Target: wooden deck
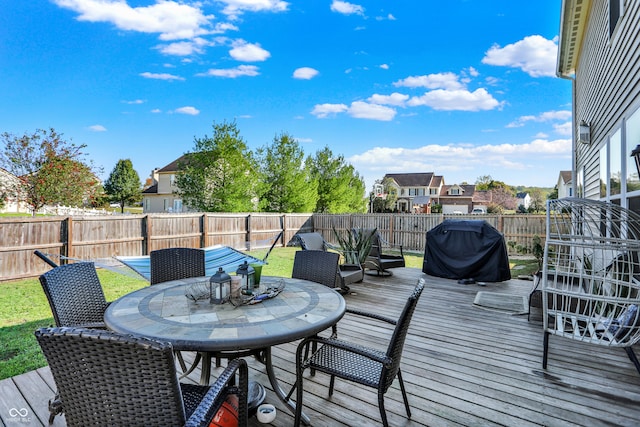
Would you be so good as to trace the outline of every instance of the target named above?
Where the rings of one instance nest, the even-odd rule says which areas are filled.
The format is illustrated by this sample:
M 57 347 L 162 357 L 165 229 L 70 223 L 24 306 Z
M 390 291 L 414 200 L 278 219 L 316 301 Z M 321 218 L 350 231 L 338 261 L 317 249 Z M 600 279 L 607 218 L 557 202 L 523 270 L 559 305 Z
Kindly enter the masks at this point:
M 484 309 L 473 305 L 476 292 L 483 291 L 528 295 L 533 282 L 514 280 L 480 287 L 476 285 L 459 285 L 453 280 L 427 277 L 427 286 L 418 305 L 405 346 L 402 368 L 412 410 L 412 420 L 406 419 L 397 381 L 385 396 L 391 426 L 610 426 L 614 425 L 637 426 L 640 422 L 640 376 L 622 349 L 603 349 L 551 336 L 548 369 L 542 370 L 542 335 L 540 311 L 534 311 L 530 322 L 526 316 Z M 380 425 L 375 391 L 337 380 L 335 394 L 327 400 L 328 377 L 319 374 L 305 382 L 304 407 L 314 426 L 357 426 Z M 47 425 L 47 400 L 53 395 L 55 387 L 47 367 L 0 382 L 0 426 Z M 365 282 L 351 286 L 352 294 L 346 296 L 347 304 L 355 308 L 374 310 L 395 317 L 421 274 L 419 269 L 394 269 L 394 276 L 387 278 L 366 275 Z M 339 324 L 340 338 L 373 345 L 388 339 L 387 330 L 346 317 Z M 294 360 L 295 342 L 273 349 L 277 375 L 285 389 L 294 381 Z M 275 404 L 279 411 L 274 426 L 291 426 L 292 417 L 268 389 L 266 402 Z M 250 359 L 252 378 L 268 385 L 262 364 Z M 64 425 L 63 417 L 57 416 L 54 425 Z M 254 418 L 251 425 L 261 425 Z

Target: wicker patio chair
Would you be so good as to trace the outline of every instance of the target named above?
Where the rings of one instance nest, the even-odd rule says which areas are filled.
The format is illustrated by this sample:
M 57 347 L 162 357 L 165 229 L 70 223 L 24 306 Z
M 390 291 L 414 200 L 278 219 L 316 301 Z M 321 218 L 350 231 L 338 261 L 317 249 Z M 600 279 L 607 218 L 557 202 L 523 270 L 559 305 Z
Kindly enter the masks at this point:
M 192 248 L 168 248 L 150 251 L 150 281 L 151 285 L 163 282 L 193 277 L 205 276 L 205 254 L 202 249 Z
M 295 252 L 292 274 L 292 278 L 308 280 L 333 288 L 339 287 L 338 265 L 340 256 L 337 252 L 329 252 L 317 250 L 303 250 Z
M 333 245 L 325 240 L 321 234 L 316 232 L 309 233 L 299 233 L 296 235 L 303 250 L 335 251 L 343 255 L 343 257 L 346 261 L 347 256 L 344 256 L 344 251 L 338 246 Z M 338 271 L 341 289 L 345 293 L 349 291 L 349 285 L 354 283 L 361 282 L 364 277 L 364 270 L 360 264 L 354 264 L 345 262 L 338 265 L 339 269 Z
M 58 266 L 41 275 L 39 279 L 52 311 L 56 326 L 72 326 L 107 329 L 104 323 L 104 313 L 108 305 L 93 262 L 80 262 Z
M 240 426 L 247 426 L 247 397 L 248 369 L 245 361 L 240 358 L 231 362 L 211 387 L 179 383 L 174 363 L 172 346 L 168 343 L 106 331 L 77 328 L 41 328 L 34 333 L 48 362 L 59 393 L 67 425 L 72 426 L 123 425 L 207 426 L 231 393 L 238 397 L 238 417 Z
M 388 426 L 387 416 L 384 406 L 384 396 L 396 377 L 400 386 L 408 419 L 411 414 L 404 383 L 401 376 L 400 363 L 404 344 L 412 316 L 425 284 L 424 279 L 420 279 L 408 300 L 400 316 L 397 321 L 376 314 L 347 309 L 347 313 L 366 317 L 388 323 L 395 326 L 390 338 L 386 352 L 333 338 L 312 337 L 304 339 L 298 346 L 296 356 L 296 381 L 294 388 L 297 392 L 296 403 L 295 425 L 300 426 L 303 403 L 303 388 L 304 370 L 310 368 L 312 375 L 316 370 L 330 375 L 329 396 L 333 395 L 335 376 L 340 378 L 377 389 L 379 409 L 384 427 Z M 308 357 L 310 345 L 312 354 Z M 315 345 L 320 346 L 314 350 Z
M 614 204 L 578 198 L 567 198 L 547 201 L 547 231 L 544 252 L 542 277 L 543 335 L 543 368 L 547 368 L 549 335 L 553 335 L 605 347 L 622 347 L 640 374 L 640 364 L 632 348 L 640 339 L 640 215 L 634 212 Z M 571 353 L 570 358 L 579 356 Z
M 388 270 L 392 268 L 405 267 L 405 262 L 402 245 L 392 245 L 382 238 L 379 231 L 376 230 L 373 237 L 371 248 L 365 262 L 365 267 L 371 270 L 375 270 L 377 275 L 388 276 L 393 273 Z M 388 249 L 397 247 L 401 255 L 395 255 L 387 253 L 383 253 L 386 247 Z M 374 230 L 368 229 L 353 229 L 352 233 L 371 232 Z

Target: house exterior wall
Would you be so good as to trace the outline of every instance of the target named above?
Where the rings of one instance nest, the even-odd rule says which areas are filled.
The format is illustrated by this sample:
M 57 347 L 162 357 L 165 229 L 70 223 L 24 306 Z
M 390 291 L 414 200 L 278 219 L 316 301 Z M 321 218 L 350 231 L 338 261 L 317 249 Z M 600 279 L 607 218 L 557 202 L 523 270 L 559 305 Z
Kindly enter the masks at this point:
M 589 7 L 580 51 L 575 66 L 574 95 L 574 133 L 582 120 L 590 124 L 591 144 L 585 144 L 574 140 L 575 167 L 574 171 L 576 196 L 612 201 L 635 210 L 640 210 L 640 184 L 637 171 L 630 153 L 640 142 L 640 36 L 640 1 L 624 1 L 624 10 L 612 34 L 609 27 L 609 1 L 570 1 L 564 0 L 563 13 L 567 13 L 569 6 L 581 3 Z
M 177 213 L 190 211 L 182 204 L 182 199 L 173 193 L 178 189 L 174 184 L 175 174 L 173 173 L 159 173 L 153 178 L 157 180 L 157 193 L 143 193 L 143 213 L 155 213 L 170 212 Z

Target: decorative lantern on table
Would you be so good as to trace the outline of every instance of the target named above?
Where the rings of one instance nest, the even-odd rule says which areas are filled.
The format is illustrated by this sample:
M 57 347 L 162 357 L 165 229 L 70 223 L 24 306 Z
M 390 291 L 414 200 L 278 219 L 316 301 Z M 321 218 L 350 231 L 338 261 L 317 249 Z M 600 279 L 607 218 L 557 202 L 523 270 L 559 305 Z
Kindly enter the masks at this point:
M 225 299 L 225 294 L 228 295 L 230 294 L 231 282 L 231 278 L 220 266 L 218 271 L 211 277 L 209 282 L 210 288 L 210 303 L 216 304 L 220 304 L 224 303 Z
M 244 263 L 239 266 L 236 272 L 237 275 L 241 277 L 241 286 L 243 290 L 243 293 L 250 295 L 253 293 L 253 289 L 255 284 L 255 272 L 254 268 L 249 265 L 246 260 Z

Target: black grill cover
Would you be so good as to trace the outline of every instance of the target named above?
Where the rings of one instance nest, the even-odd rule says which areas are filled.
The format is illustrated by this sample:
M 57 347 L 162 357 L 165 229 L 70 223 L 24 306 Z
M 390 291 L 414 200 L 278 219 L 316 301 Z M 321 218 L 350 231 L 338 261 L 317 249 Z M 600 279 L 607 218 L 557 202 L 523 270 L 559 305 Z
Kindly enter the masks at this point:
M 511 277 L 506 246 L 501 233 L 484 220 L 445 220 L 439 225 L 427 232 L 424 258 L 422 271 L 429 275 L 452 279 L 473 279 L 486 282 L 497 282 L 509 280 Z

